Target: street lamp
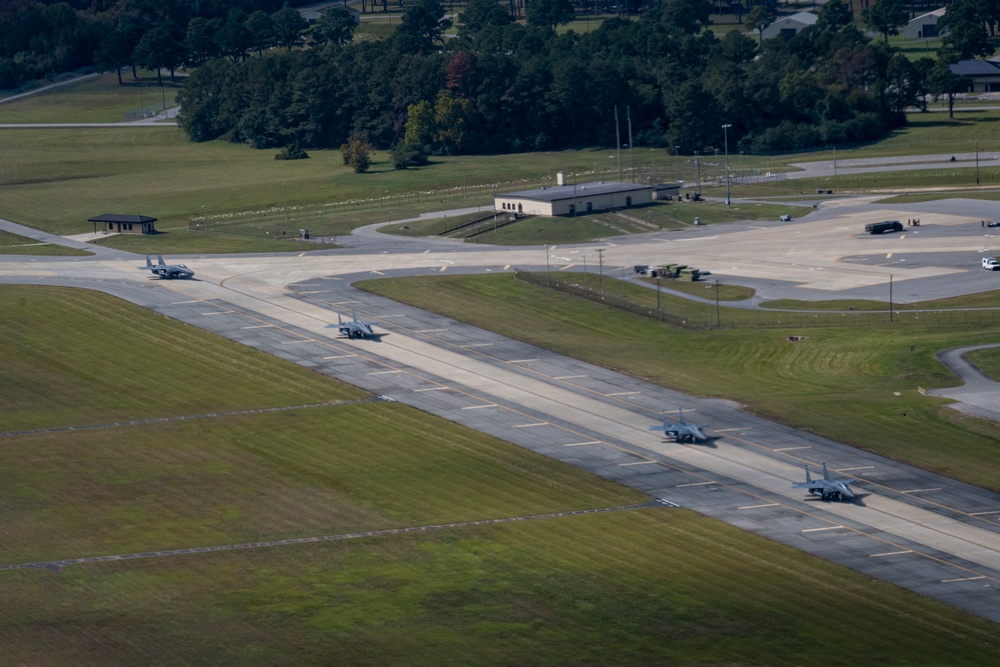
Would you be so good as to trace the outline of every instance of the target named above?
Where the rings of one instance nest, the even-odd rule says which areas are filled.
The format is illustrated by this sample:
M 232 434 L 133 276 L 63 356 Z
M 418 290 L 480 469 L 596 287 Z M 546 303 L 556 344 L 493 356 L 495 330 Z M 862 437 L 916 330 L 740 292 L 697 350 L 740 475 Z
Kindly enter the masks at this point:
M 731 207 L 731 190 L 729 166 L 728 153 L 728 129 L 733 126 L 730 124 L 725 124 L 721 126 L 724 131 L 725 155 L 727 183 L 727 196 L 726 201 L 727 207 Z
M 288 220 L 287 201 L 287 196 L 286 185 L 285 183 L 281 183 L 282 190 L 284 202 L 284 217 L 286 224 Z

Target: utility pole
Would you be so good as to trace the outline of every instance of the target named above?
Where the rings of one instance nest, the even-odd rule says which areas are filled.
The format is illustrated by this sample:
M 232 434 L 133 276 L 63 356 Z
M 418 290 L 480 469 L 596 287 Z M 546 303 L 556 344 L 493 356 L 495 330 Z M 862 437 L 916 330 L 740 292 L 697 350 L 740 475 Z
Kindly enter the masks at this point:
M 614 110 L 616 129 L 616 152 L 618 176 L 618 181 L 621 182 L 622 178 L 622 174 L 620 150 L 621 146 L 620 135 L 620 128 L 617 109 L 616 105 Z
M 724 131 L 725 155 L 726 178 L 727 188 L 727 193 L 726 202 L 727 208 L 731 208 L 731 188 L 728 149 L 728 129 L 733 126 L 730 124 L 724 124 L 722 127 Z
M 630 107 L 628 104 L 626 107 L 628 131 L 629 153 L 628 152 L 629 162 L 629 168 L 631 177 L 630 180 L 633 184 L 635 181 L 635 172 L 633 158 L 633 152 L 632 129 L 630 115 Z
M 604 248 L 596 250 L 599 256 L 599 279 L 600 293 L 603 299 L 604 293 L 603 270 L 603 256 Z
M 697 178 L 696 190 L 696 194 L 700 196 L 701 192 L 701 182 L 700 159 L 699 151 L 695 151 Z
M 721 315 L 719 301 L 719 282 L 717 279 L 715 282 L 716 309 L 717 321 L 717 328 L 721 328 Z

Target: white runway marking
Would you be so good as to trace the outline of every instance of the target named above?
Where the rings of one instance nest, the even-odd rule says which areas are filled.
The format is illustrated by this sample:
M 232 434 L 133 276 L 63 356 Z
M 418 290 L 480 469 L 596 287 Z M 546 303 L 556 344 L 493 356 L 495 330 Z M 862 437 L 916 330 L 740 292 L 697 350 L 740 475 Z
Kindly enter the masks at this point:
M 888 556 L 909 554 L 914 552 L 911 550 L 900 550 L 902 551 L 885 552 L 883 553 L 871 554 L 870 557 L 884 557 Z
M 638 391 L 629 391 L 627 392 L 618 392 L 605 394 L 605 396 L 617 396 L 634 395 L 642 393 Z
M 482 404 L 484 405 L 467 406 L 460 409 L 464 410 L 468 410 L 481 409 L 486 408 L 497 407 L 497 404 Z
M 768 504 L 763 504 L 747 506 L 740 507 L 737 509 L 741 510 L 761 508 L 779 506 L 779 503 L 766 503 Z
M 586 445 L 598 445 L 602 444 L 601 441 L 595 441 L 591 441 L 572 443 L 566 444 L 562 446 L 566 447 L 572 447 Z
M 531 358 L 533 359 L 527 359 L 511 360 L 506 363 L 508 363 L 512 364 L 519 363 L 523 363 L 536 362 L 540 360 L 536 358 Z
M 185 301 L 173 302 L 169 305 L 181 305 L 195 303 L 199 303 L 202 301 L 200 300 L 188 300 L 190 301 Z
M 280 344 L 284 345 L 317 342 L 313 339 L 300 339 L 298 340 L 294 340 L 282 341 Z
M 681 488 L 698 486 L 705 485 L 716 484 L 716 481 L 704 481 L 706 482 L 690 483 L 679 485 L 675 488 Z
M 777 452 L 791 451 L 795 450 L 808 449 L 812 446 L 798 446 L 794 447 L 781 448 L 772 450 L 772 451 Z
M 916 489 L 910 490 L 900 491 L 900 493 L 905 494 L 917 493 L 928 492 L 939 491 L 942 489 L 940 488 L 936 488 Z
M 587 375 L 570 375 L 568 376 L 559 376 L 552 378 L 554 379 L 559 380 L 572 379 L 583 378 L 590 377 Z
M 241 327 L 241 330 L 255 329 L 264 328 L 272 328 L 276 326 L 277 325 L 270 324 L 266 324 L 264 325 L 257 325 L 251 326 Z
M 845 527 L 842 525 L 837 525 L 835 526 L 823 527 L 819 528 L 805 529 L 800 532 L 804 532 L 802 533 L 818 532 L 832 530 L 841 529 Z
M 396 369 L 398 370 L 391 370 L 375 372 L 369 373 L 368 375 L 372 376 L 376 375 L 389 374 L 401 373 L 404 371 Z
M 432 333 L 446 331 L 448 330 L 445 328 L 441 328 L 437 329 L 417 330 L 412 333 Z
M 977 576 L 962 578 L 942 580 L 941 583 L 954 583 L 958 582 L 971 581 L 985 579 L 985 576 L 979 575 L 981 576 Z
M 857 467 L 841 468 L 836 469 L 841 472 L 860 470 L 868 469 L 872 469 L 876 466 L 861 466 Z
M 480 343 L 476 344 L 472 344 L 461 346 L 459 347 L 466 348 L 471 348 L 478 347 L 491 346 L 494 344 L 492 343 Z
M 322 357 L 323 360 L 327 360 L 343 358 L 354 357 L 358 355 L 351 353 L 353 354 L 348 354 L 329 356 Z
M 417 392 L 438 391 L 445 390 L 449 388 L 447 387 L 442 386 L 440 387 L 434 387 L 418 389 L 414 390 L 415 394 Z
M 993 511 L 988 511 L 972 513 L 971 512 L 970 516 L 980 516 L 985 515 L 1000 514 L 1000 510 L 995 510 Z
M 538 422 L 534 423 L 531 423 L 514 425 L 513 428 L 524 428 L 542 426 L 547 426 L 549 422 Z
M 629 463 L 621 464 L 617 467 L 626 467 L 631 466 L 642 465 L 655 464 L 660 462 L 653 460 L 647 461 L 631 462 Z
M 752 430 L 754 427 L 733 427 L 735 428 L 721 429 L 712 429 L 717 433 L 737 431 L 746 430 Z

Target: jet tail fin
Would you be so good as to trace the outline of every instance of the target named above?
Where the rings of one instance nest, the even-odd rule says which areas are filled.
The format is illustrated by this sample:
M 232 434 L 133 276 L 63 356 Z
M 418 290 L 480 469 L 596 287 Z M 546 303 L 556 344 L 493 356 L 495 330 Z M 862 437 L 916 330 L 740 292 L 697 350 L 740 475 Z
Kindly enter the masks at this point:
M 823 472 L 823 476 L 824 480 L 830 480 L 830 478 L 827 467 L 827 465 L 825 462 L 822 464 Z
M 804 468 L 805 468 L 806 476 L 806 482 L 807 484 L 811 484 L 813 480 L 812 480 L 808 465 L 805 465 Z
M 160 266 L 164 266 L 165 262 L 163 258 L 161 253 L 157 252 L 158 261 L 158 265 Z
M 146 258 L 146 267 L 152 270 L 153 266 L 153 265 L 150 257 L 147 253 Z
M 338 325 L 343 325 L 342 316 L 340 311 L 337 311 L 338 317 Z

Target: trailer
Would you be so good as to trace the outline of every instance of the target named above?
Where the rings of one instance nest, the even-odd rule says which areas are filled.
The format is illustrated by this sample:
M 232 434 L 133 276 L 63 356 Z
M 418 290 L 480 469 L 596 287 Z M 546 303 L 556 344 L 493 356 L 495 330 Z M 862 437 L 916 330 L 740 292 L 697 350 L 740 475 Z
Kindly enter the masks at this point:
M 897 220 L 896 220 L 865 224 L 865 231 L 870 234 L 881 234 L 891 232 L 902 231 L 903 225 Z

